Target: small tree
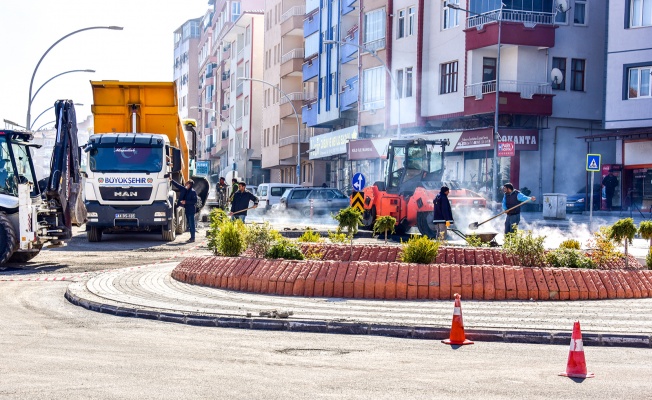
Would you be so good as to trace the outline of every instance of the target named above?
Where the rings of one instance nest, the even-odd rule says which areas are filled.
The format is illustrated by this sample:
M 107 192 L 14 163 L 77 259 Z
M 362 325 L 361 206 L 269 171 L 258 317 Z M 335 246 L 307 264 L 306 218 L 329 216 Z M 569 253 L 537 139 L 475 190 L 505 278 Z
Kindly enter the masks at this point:
M 382 232 L 384 232 L 385 243 L 387 243 L 387 239 L 388 231 L 394 234 L 395 230 L 396 220 L 393 216 L 380 216 L 376 221 L 373 227 L 374 234 L 379 234 Z
M 648 268 L 652 269 L 652 221 L 642 221 L 639 226 L 639 234 L 642 238 L 650 241 L 649 249 L 648 254 L 646 257 L 646 264 Z
M 628 267 L 628 244 L 631 244 L 637 232 L 637 230 L 632 218 L 626 218 L 618 221 L 611 226 L 609 233 L 609 238 L 615 242 L 620 243 L 624 241 L 625 255 L 625 266 Z
M 595 262 L 595 263 L 601 267 L 608 264 L 614 260 L 622 256 L 621 252 L 617 251 L 615 243 L 610 238 L 610 233 L 611 227 L 603 226 L 593 234 L 593 238 L 589 240 L 587 245 L 591 250 L 589 255 Z
M 362 214 L 358 208 L 348 207 L 340 210 L 333 218 L 338 221 L 340 230 L 345 228 L 350 241 L 350 252 L 352 255 L 353 243 L 353 236 L 358 232 L 358 227 L 362 225 L 362 221 L 363 219 Z

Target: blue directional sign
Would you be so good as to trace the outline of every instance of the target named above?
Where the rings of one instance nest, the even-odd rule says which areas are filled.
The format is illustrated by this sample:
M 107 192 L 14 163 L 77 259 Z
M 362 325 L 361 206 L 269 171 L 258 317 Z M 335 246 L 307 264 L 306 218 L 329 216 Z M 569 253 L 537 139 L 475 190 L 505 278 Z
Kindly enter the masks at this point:
M 353 189 L 357 191 L 361 191 L 363 190 L 365 186 L 366 180 L 363 174 L 361 173 L 355 173 L 352 179 L 352 183 Z
M 600 172 L 601 168 L 601 155 L 599 154 L 587 154 L 586 167 L 586 171 L 593 172 Z

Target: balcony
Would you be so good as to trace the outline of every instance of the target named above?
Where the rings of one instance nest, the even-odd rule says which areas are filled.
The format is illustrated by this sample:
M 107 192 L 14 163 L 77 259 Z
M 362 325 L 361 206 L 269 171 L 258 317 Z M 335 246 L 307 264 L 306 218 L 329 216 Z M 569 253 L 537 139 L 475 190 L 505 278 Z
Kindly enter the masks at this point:
M 294 118 L 294 112 L 293 105 L 298 113 L 302 106 L 304 98 L 304 93 L 300 92 L 287 93 L 287 98 L 281 95 L 279 111 L 281 119 L 285 118 L 290 117 Z
M 302 107 L 302 122 L 306 124 L 307 126 L 311 127 L 317 125 L 318 106 L 318 102 L 316 101 L 306 105 Z
M 341 7 L 341 15 L 345 15 L 355 10 L 356 8 L 356 3 L 358 3 L 358 0 L 342 0 Z
M 347 63 L 356 59 L 354 56 L 358 51 L 358 47 L 351 45 L 345 44 L 341 46 L 341 52 L 340 57 L 342 63 Z M 346 43 L 352 43 L 357 45 L 359 41 L 359 30 L 357 25 L 350 29 L 347 35 L 343 41 Z
M 305 6 L 294 6 L 287 11 L 281 15 L 281 36 L 292 35 L 298 35 L 302 34 L 303 28 L 303 21 L 305 14 Z
M 285 159 L 296 158 L 296 148 L 297 148 L 296 144 L 300 141 L 302 149 L 305 148 L 307 149 L 310 138 L 306 131 L 301 131 L 299 135 L 295 134 L 279 139 L 279 159 Z
M 220 147 L 215 146 L 210 149 L 210 158 L 215 159 L 219 159 L 222 152 Z
M 340 100 L 341 110 L 344 111 L 349 110 L 357 106 L 359 89 L 358 83 L 359 81 L 358 76 L 347 79 L 346 84 L 342 89 L 340 93 Z
M 386 45 L 386 41 L 385 37 L 380 39 L 371 41 L 363 44 L 363 46 L 366 50 L 371 51 L 377 51 L 381 49 L 384 49 Z M 351 47 L 353 46 L 348 46 Z
M 555 36 L 554 15 L 549 13 L 504 9 L 502 13 L 502 22 L 501 43 L 522 46 L 545 47 L 549 48 L 555 46 Z M 500 17 L 500 10 L 469 17 L 467 21 L 466 38 L 466 50 L 468 51 L 498 44 L 498 24 L 496 20 Z
M 319 67 L 319 59 L 316 57 L 302 64 L 302 69 L 303 81 L 305 82 L 314 78 L 318 77 Z
M 226 71 L 228 72 L 222 73 L 221 80 L 222 78 L 221 86 L 222 90 L 226 90 L 230 88 L 230 71 Z
M 320 14 L 321 13 L 317 12 L 305 18 L 303 22 L 303 33 L 304 37 L 307 37 L 314 33 L 318 32 L 320 23 Z
M 543 115 L 550 116 L 552 113 L 552 101 L 553 97 L 551 84 L 547 83 L 500 80 L 500 99 L 499 112 L 507 114 L 536 115 Z M 495 106 L 496 80 L 468 85 L 465 87 L 464 110 L 464 115 L 474 115 L 495 112 Z
M 298 48 L 290 51 L 282 56 L 281 61 L 280 73 L 281 77 L 292 76 L 298 76 L 302 74 L 302 67 L 304 56 L 304 52 L 303 48 Z

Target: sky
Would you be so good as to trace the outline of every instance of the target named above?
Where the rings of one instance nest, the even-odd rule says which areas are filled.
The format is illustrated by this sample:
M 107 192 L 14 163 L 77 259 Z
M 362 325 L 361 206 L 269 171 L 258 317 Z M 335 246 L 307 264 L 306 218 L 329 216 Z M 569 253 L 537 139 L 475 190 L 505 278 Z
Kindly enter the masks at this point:
M 86 119 L 91 113 L 92 93 L 89 80 L 154 81 L 173 81 L 173 32 L 187 20 L 203 16 L 208 11 L 208 0 L 0 0 L 0 129 L 5 127 L 4 118 L 25 126 L 31 76 L 40 58 L 52 44 L 68 33 L 91 26 L 123 26 L 123 31 L 99 29 L 80 32 L 61 41 L 45 56 L 35 75 L 32 93 L 52 77 L 65 71 L 92 69 L 95 73 L 80 72 L 64 74 L 47 83 L 34 99 L 31 110 L 32 121 L 58 99 L 69 99 L 85 105 L 76 107 L 78 122 Z M 34 130 L 55 118 L 53 111 L 48 111 L 34 123 Z

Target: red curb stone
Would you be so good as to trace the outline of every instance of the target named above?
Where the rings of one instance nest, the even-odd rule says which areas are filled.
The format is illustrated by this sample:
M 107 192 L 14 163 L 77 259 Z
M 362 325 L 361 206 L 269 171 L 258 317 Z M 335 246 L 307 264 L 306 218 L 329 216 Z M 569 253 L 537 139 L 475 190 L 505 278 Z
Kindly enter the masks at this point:
M 257 293 L 269 293 L 270 279 L 271 275 L 276 271 L 276 260 L 269 259 L 264 261 L 264 265 L 259 277 L 260 281 L 260 291 Z M 275 290 L 275 282 L 273 290 Z
M 280 276 L 284 273 L 286 269 L 285 267 L 287 262 L 284 260 L 272 260 L 273 263 L 271 267 L 268 279 L 267 293 L 272 294 L 283 294 L 279 292 L 279 287 L 282 291 L 284 288 L 284 283 L 279 282 Z
M 368 272 L 369 266 L 369 262 L 361 262 L 358 266 L 353 285 L 353 298 L 364 298 L 364 292 L 366 276 Z
M 252 259 L 253 261 L 248 272 L 248 274 L 244 283 L 243 290 L 250 292 L 254 292 L 254 283 L 256 276 L 260 269 L 262 259 Z
M 342 261 L 338 263 L 337 269 L 337 273 L 334 280 L 333 285 L 333 297 L 343 297 L 344 293 L 344 282 L 350 262 L 346 261 Z
M 360 260 L 360 255 L 362 251 L 362 248 L 354 246 L 351 258 L 351 261 L 356 261 Z
M 349 264 L 347 268 L 347 272 L 344 278 L 343 285 L 343 293 L 341 297 L 348 298 L 353 298 L 354 294 L 354 284 L 359 266 L 360 266 L 360 261 L 354 261 Z
M 316 275 L 315 279 L 313 297 L 325 297 L 324 292 L 324 286 L 331 261 L 324 261 Z
M 311 269 L 313 261 L 309 260 L 301 263 L 301 268 L 297 276 L 294 281 L 291 294 L 295 296 L 305 296 L 305 286 L 307 277 Z
M 297 262 L 290 260 L 285 260 L 282 264 L 283 272 L 279 276 L 277 280 L 276 289 L 276 294 L 281 295 L 287 295 L 291 294 L 292 289 L 292 285 L 288 285 L 288 281 L 294 273 Z
M 450 266 L 446 264 L 439 265 L 439 299 L 447 300 L 452 298 L 451 288 L 450 273 Z
M 494 251 L 489 249 L 485 249 L 483 250 L 485 261 L 483 265 L 494 265 L 495 263 L 493 255 Z
M 450 265 L 451 292 L 452 294 L 456 293 L 461 294 L 462 292 L 462 286 L 461 265 Z
M 224 274 L 222 274 L 221 285 L 221 287 L 229 289 L 230 280 L 232 280 L 231 276 L 233 272 L 238 266 L 240 264 L 240 260 L 239 257 L 230 257 L 230 260 L 231 259 L 226 268 Z
M 258 264 L 251 277 L 249 281 L 249 290 L 254 293 L 261 293 L 261 288 L 262 280 L 261 278 L 267 266 L 267 260 L 258 260 Z
M 476 249 L 475 258 L 475 265 L 481 265 L 486 264 L 485 253 L 483 249 Z
M 446 262 L 446 255 L 445 248 L 439 248 L 435 261 L 436 264 L 442 264 Z
M 598 271 L 594 270 L 590 270 L 586 272 L 590 277 L 598 292 L 598 299 L 615 298 L 616 293 L 609 279 L 609 287 L 612 292 L 613 297 L 610 297 L 605 282 L 601 278 L 601 276 Z
M 200 279 L 200 275 L 211 275 L 206 277 L 203 281 L 207 283 L 210 281 L 210 285 L 214 287 L 220 287 L 220 281 L 219 274 L 223 273 L 224 266 L 222 265 L 227 261 L 218 256 L 214 258 L 206 260 L 207 261 L 191 268 L 193 279 L 196 283 Z
M 570 297 L 569 288 L 564 276 L 563 272 L 559 269 L 554 269 L 550 270 L 555 280 L 555 282 L 558 288 L 559 300 L 568 300 Z
M 310 262 L 310 269 L 306 277 L 304 289 L 304 296 L 309 297 L 315 297 L 315 285 L 317 277 L 322 268 L 326 263 L 322 261 Z
M 620 279 L 620 271 L 607 271 L 607 272 L 613 284 L 616 289 L 617 295 L 621 298 L 632 298 L 633 294 L 630 287 L 625 281 Z
M 585 300 L 590 298 L 588 285 L 585 283 L 584 274 L 579 270 L 575 269 L 571 269 L 570 271 L 577 286 L 578 287 L 579 297 L 580 300 Z M 597 297 L 597 289 L 595 292 L 596 299 Z
M 257 267 L 260 260 L 253 258 L 255 259 L 251 259 L 251 263 L 250 263 L 248 268 L 245 271 L 242 278 L 241 279 L 240 284 L 241 290 L 245 291 L 249 291 L 250 283 L 253 274 Z
M 342 270 L 346 271 L 347 266 L 340 267 L 340 261 L 330 261 L 326 277 L 323 288 L 323 297 L 334 297 L 335 288 L 335 282 L 337 278 L 337 275 L 341 273 L 340 271 Z M 342 292 L 343 290 L 343 282 L 342 284 Z
M 221 257 L 213 260 L 213 266 L 217 269 L 214 276 L 214 280 L 216 287 L 221 287 L 219 288 L 225 287 L 226 283 L 226 279 L 223 280 L 225 274 L 227 273 L 228 269 L 235 260 L 232 258 Z
M 363 297 L 369 299 L 373 299 L 375 296 L 374 292 L 375 286 L 378 271 L 379 263 L 374 263 L 369 265 L 365 278 L 364 287 L 364 292 Z
M 563 275 L 565 283 L 568 287 L 569 292 L 568 293 L 570 300 L 578 300 L 580 297 L 579 288 L 575 281 L 572 273 L 570 269 L 563 269 L 560 270 Z
M 506 300 L 506 291 L 505 276 L 504 271 L 506 269 L 502 266 L 497 266 L 492 270 L 494 276 L 495 296 L 495 300 Z
M 358 261 L 371 261 L 370 257 L 371 251 L 371 250 L 370 246 L 363 246 L 360 253 Z
M 233 282 L 231 288 L 238 291 L 241 290 L 241 281 L 245 272 L 249 266 L 252 262 L 252 258 L 244 258 L 239 265 L 233 272 Z
M 400 264 L 393 262 L 389 263 L 385 285 L 385 299 L 396 299 L 397 297 L 396 290 L 397 292 L 397 281 L 399 272 L 399 268 Z M 379 293 L 376 291 L 376 295 Z
M 407 300 L 413 300 L 417 299 L 418 277 L 418 264 L 411 264 L 408 266 L 407 287 Z
M 514 268 L 514 277 L 516 282 L 517 294 L 517 299 L 522 300 L 527 300 L 532 297 L 528 295 L 528 287 L 525 276 L 525 271 L 529 269 L 527 269 L 520 267 L 516 267 L 518 268 Z M 538 297 L 538 288 L 537 290 L 537 299 Z
M 409 271 L 409 264 L 399 263 L 399 267 L 396 284 L 396 299 L 407 299 L 407 291 Z
M 613 281 L 607 271 L 596 271 L 599 278 L 603 284 L 607 292 L 607 298 L 624 298 L 624 290 L 620 287 L 620 293 L 618 293 L 618 288 L 615 286 Z
M 639 280 L 639 286 L 643 286 L 644 290 L 642 288 L 642 297 L 652 297 L 652 282 L 649 281 L 642 270 L 636 270 L 635 273 Z
M 446 264 L 455 264 L 455 249 L 453 248 L 446 248 Z
M 513 257 L 512 257 L 508 254 L 504 252 L 503 253 L 503 260 L 505 265 L 512 266 L 514 265 Z
M 495 266 L 482 266 L 483 271 L 484 289 L 484 293 L 483 300 L 493 300 L 496 298 L 495 291 L 496 293 L 495 287 L 495 283 L 493 270 L 501 267 Z
M 475 249 L 464 249 L 464 253 L 465 265 L 475 265 L 475 253 L 476 253 Z
M 428 287 L 428 299 L 436 300 L 440 298 L 440 282 L 439 265 L 432 265 L 432 264 L 428 266 L 429 270 Z
M 635 279 L 633 279 L 632 271 L 617 271 L 620 280 L 624 280 L 629 287 L 632 293 L 632 298 L 641 298 L 641 291 Z
M 464 252 L 464 249 L 462 248 L 454 248 L 455 258 L 455 264 L 462 265 L 466 264 Z
M 424 264 L 419 264 L 417 272 L 418 277 L 417 282 L 417 299 L 428 299 L 429 277 L 429 266 Z
M 462 298 L 471 299 L 473 298 L 473 281 L 471 267 L 473 265 L 464 265 L 460 267 L 461 281 L 461 293 Z
M 396 261 L 394 260 L 388 260 L 388 258 L 389 248 L 383 247 L 381 247 L 377 253 L 376 258 L 377 261 L 379 262 L 383 262 Z
M 517 286 L 515 276 L 515 269 L 511 267 L 504 267 L 503 270 L 505 278 L 505 289 L 506 287 L 505 296 L 505 300 L 513 300 L 518 298 L 517 291 Z
M 636 293 L 637 291 L 639 294 L 638 298 L 640 298 L 640 291 L 637 286 L 630 284 L 630 280 L 626 278 L 628 278 L 630 271 L 629 270 L 625 271 L 613 271 L 615 275 L 621 283 L 625 290 L 625 298 L 637 298 Z
M 539 268 L 533 268 L 535 267 L 529 269 L 531 269 L 534 275 L 538 290 L 538 299 L 543 300 L 547 300 L 552 298 L 551 295 L 546 277 L 543 270 Z
M 537 283 L 537 279 L 532 268 L 523 268 L 524 277 L 527 288 L 527 299 L 539 300 L 539 286 Z
M 544 275 L 548 289 L 548 294 L 549 298 L 544 298 L 543 301 L 548 299 L 553 300 L 560 300 L 560 290 L 558 285 L 557 285 L 555 277 L 552 270 L 548 268 L 540 268 Z
M 484 297 L 484 289 L 483 266 L 471 266 L 472 275 L 473 283 L 473 300 L 482 300 Z
M 389 263 L 385 262 L 383 263 L 379 263 L 377 269 L 377 273 L 375 282 L 374 287 L 374 299 L 385 299 L 385 289 L 389 268 Z

